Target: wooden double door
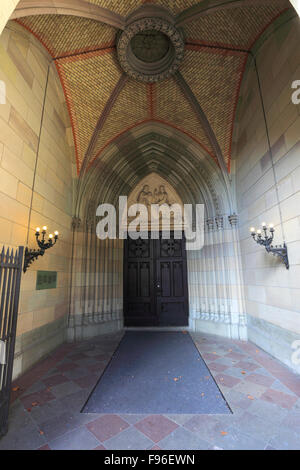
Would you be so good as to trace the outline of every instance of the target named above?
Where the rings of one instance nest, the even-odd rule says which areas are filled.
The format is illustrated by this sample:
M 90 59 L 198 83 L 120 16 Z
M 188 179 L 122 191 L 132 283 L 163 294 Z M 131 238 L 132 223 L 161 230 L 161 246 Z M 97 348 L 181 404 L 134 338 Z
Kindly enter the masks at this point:
M 186 252 L 184 239 L 174 239 L 174 233 L 170 233 L 170 239 L 163 239 L 161 234 L 157 240 L 147 239 L 138 238 L 136 241 L 129 238 L 125 241 L 124 266 L 124 320 L 125 326 L 188 326 L 188 298 Z

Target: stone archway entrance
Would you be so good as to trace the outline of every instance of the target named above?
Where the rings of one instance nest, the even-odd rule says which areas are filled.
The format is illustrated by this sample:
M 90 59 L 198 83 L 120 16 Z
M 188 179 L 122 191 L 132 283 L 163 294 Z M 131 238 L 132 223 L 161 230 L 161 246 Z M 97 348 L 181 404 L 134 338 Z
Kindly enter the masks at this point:
M 188 329 L 195 332 L 211 333 L 239 339 L 246 338 L 246 328 L 243 301 L 238 240 L 237 216 L 232 214 L 227 191 L 223 183 L 220 170 L 212 160 L 202 157 L 201 149 L 197 147 L 197 157 L 194 149 L 182 135 L 176 134 L 175 146 L 167 135 L 170 130 L 152 123 L 150 127 L 143 125 L 138 129 L 139 136 L 132 140 L 133 152 L 126 146 L 126 156 L 121 157 L 118 150 L 109 157 L 111 149 L 107 149 L 107 161 L 105 165 L 109 176 L 106 180 L 109 184 L 104 184 L 104 176 L 100 176 L 102 160 L 90 171 L 89 177 L 82 189 L 79 212 L 82 222 L 76 231 L 75 246 L 81 247 L 76 252 L 76 261 L 73 272 L 74 279 L 79 279 L 75 269 L 81 268 L 80 289 L 77 284 L 72 291 L 72 302 L 68 333 L 69 338 L 85 338 L 121 329 L 124 324 L 124 304 L 126 300 L 124 293 L 124 278 L 128 277 L 127 271 L 124 272 L 124 236 L 116 240 L 99 240 L 96 236 L 96 207 L 101 203 L 109 203 L 119 208 L 117 220 L 119 233 L 125 234 L 136 224 L 136 213 L 128 210 L 135 204 L 142 204 L 146 207 L 150 201 L 160 205 L 162 200 L 167 205 L 179 204 L 182 208 L 183 204 L 205 204 L 204 245 L 202 249 L 192 250 L 187 246 L 186 254 L 188 295 Z M 118 149 L 131 142 L 132 136 L 126 134 L 120 138 Z M 182 230 L 182 224 L 173 226 L 171 218 L 171 229 Z M 148 231 L 150 225 L 146 222 L 142 231 Z M 110 185 L 117 173 L 118 177 L 115 183 Z M 155 226 L 160 230 L 161 220 Z M 123 198 L 120 203 L 120 197 L 127 198 L 127 205 Z M 156 279 L 152 277 L 152 286 Z

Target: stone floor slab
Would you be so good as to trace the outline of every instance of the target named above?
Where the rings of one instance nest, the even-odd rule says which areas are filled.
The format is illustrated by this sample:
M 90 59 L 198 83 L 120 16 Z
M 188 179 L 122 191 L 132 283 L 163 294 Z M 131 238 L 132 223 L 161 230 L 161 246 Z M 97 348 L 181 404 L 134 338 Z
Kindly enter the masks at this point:
M 184 428 L 180 427 L 170 434 L 158 443 L 158 444 L 161 449 L 172 450 L 207 450 L 212 446 L 200 437 L 200 435 L 194 433 Z
M 153 446 L 153 442 L 143 433 L 141 433 L 137 428 L 131 427 L 116 436 L 109 439 L 105 441 L 105 445 L 106 449 L 113 450 L 147 450 Z
M 135 424 L 135 427 L 156 443 L 165 437 L 177 428 L 179 426 L 174 422 L 164 416 L 160 415 L 150 415 L 139 422 Z
M 96 438 L 84 425 L 72 431 L 68 432 L 57 438 L 49 442 L 49 447 L 53 450 L 91 450 L 97 447 L 100 443 Z
M 104 415 L 87 424 L 87 428 L 96 436 L 99 441 L 104 442 L 118 434 L 125 429 L 129 427 L 129 424 L 119 416 L 115 415 Z

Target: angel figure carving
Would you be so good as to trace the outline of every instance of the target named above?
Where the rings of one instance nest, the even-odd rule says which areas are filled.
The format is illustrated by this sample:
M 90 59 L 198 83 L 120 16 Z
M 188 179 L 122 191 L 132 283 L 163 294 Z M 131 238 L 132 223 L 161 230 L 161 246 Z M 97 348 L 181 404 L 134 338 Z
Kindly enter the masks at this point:
M 149 185 L 145 184 L 142 189 L 139 193 L 137 198 L 137 202 L 141 204 L 143 204 L 147 207 L 151 206 L 151 205 L 153 201 L 153 196 L 151 191 L 150 190 Z
M 160 204 L 158 205 L 165 204 L 170 205 L 169 203 L 168 194 L 165 189 L 165 187 L 166 186 L 163 185 L 159 186 L 159 190 L 155 189 L 154 194 L 155 205 L 156 204 Z

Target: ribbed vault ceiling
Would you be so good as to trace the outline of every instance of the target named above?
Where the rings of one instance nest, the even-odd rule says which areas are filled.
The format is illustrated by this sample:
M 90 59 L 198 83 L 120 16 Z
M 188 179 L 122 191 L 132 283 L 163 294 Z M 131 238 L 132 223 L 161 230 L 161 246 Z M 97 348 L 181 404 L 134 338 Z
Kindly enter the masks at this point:
M 124 74 L 119 65 L 116 52 L 116 27 L 92 19 L 62 14 L 39 14 L 18 18 L 17 21 L 35 35 L 44 45 L 54 60 L 61 79 L 67 102 L 71 119 L 75 144 L 78 173 L 100 158 L 105 150 L 116 138 L 143 123 L 152 122 L 161 123 L 186 135 L 196 142 L 222 167 L 221 158 L 229 171 L 230 166 L 232 134 L 239 91 L 249 51 L 266 30 L 285 15 L 290 5 L 288 0 L 246 0 L 242 2 L 238 0 L 164 0 L 149 2 L 134 0 L 119 1 L 111 0 L 88 0 L 91 4 L 104 8 L 115 14 L 125 17 L 144 3 L 155 3 L 169 9 L 177 18 L 177 24 L 182 28 L 185 40 L 185 56 L 180 68 L 180 79 L 176 76 L 154 84 L 140 83 Z

